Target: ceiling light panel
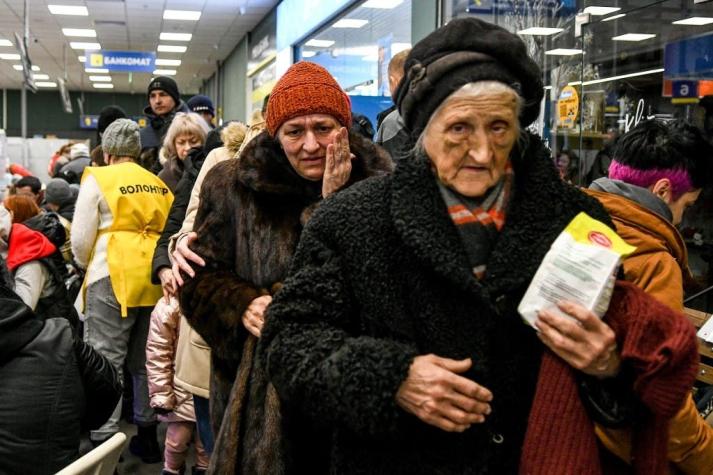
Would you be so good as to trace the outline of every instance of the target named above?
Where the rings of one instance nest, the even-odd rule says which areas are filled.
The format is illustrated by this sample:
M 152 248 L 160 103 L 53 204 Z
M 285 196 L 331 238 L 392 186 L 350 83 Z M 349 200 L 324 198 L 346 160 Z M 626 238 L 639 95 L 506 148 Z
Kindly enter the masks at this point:
M 33 65 L 32 67 L 31 65 L 31 70 L 34 71 L 40 71 L 40 67 L 35 65 Z
M 88 16 L 88 9 L 84 6 L 59 5 L 53 4 L 48 6 L 50 13 L 57 15 Z
M 608 15 L 609 14 L 621 10 L 621 7 L 591 6 L 584 8 L 583 12 L 596 16 Z
M 164 10 L 163 18 L 169 20 L 174 20 L 195 21 L 199 20 L 201 15 L 201 11 L 175 10 Z
M 0 59 L 5 60 L 20 60 L 21 58 L 19 54 L 13 53 L 0 53 Z
M 176 70 L 166 69 L 157 69 L 153 71 L 153 75 L 170 76 L 176 75 Z
M 0 46 L 13 46 L 13 44 L 10 40 L 4 39 L 0 39 Z
M 157 58 L 155 61 L 155 65 L 158 66 L 180 66 L 182 61 L 179 59 L 167 59 Z
M 545 51 L 545 55 L 562 56 L 571 56 L 576 55 L 583 54 L 583 50 L 579 49 L 557 48 L 551 50 Z
M 332 46 L 335 42 L 336 41 L 329 40 L 325 40 L 311 39 L 305 43 L 306 46 L 317 47 L 328 47 Z
M 369 0 L 363 4 L 359 7 L 365 8 L 386 9 L 391 9 L 395 8 L 403 2 L 403 0 Z
M 108 74 L 109 72 L 109 70 L 104 68 L 86 68 L 85 71 L 86 73 L 103 74 Z
M 672 24 L 678 25 L 699 26 L 707 25 L 713 23 L 713 18 L 709 17 L 693 17 L 684 19 L 672 22 Z
M 187 50 L 187 46 L 169 45 L 158 45 L 157 51 L 162 52 L 170 52 L 183 53 Z
M 103 76 L 89 75 L 89 80 L 93 82 L 111 82 L 112 78 L 109 76 Z
M 67 28 L 63 28 L 62 31 L 65 36 L 72 37 L 87 37 L 94 38 L 97 36 L 95 30 L 91 29 L 83 29 Z
M 57 87 L 57 83 L 55 82 L 48 82 L 38 81 L 40 82 L 35 82 L 36 87 L 50 88 Z
M 528 35 L 547 36 L 555 34 L 564 30 L 561 28 L 534 27 L 533 27 L 522 30 L 516 32 L 521 35 Z
M 20 64 L 14 64 L 12 65 L 13 69 L 14 69 L 18 71 L 23 71 L 23 66 Z
M 621 14 L 613 15 L 603 19 L 602 22 L 606 22 L 615 20 L 626 16 L 627 15 L 623 13 Z
M 304 51 L 303 49 L 302 53 L 301 53 L 303 58 L 308 58 L 312 57 L 316 55 L 316 52 L 314 51 Z
M 72 49 L 85 50 L 101 50 L 101 46 L 99 43 L 89 42 L 70 42 L 70 46 Z
M 80 55 L 79 57 L 78 55 L 78 59 L 81 63 L 85 63 L 86 61 L 86 56 L 82 55 Z
M 176 33 L 162 32 L 159 39 L 169 41 L 190 41 L 193 35 L 189 33 Z
M 612 38 L 613 41 L 620 41 L 635 42 L 642 41 L 656 37 L 656 34 L 628 33 L 626 34 L 613 37 Z
M 332 25 L 333 28 L 360 28 L 368 24 L 368 20 L 358 19 L 341 19 Z
M 113 89 L 114 87 L 114 85 L 109 83 L 94 83 L 93 86 L 94 88 L 101 89 Z
M 50 79 L 49 75 L 45 74 L 33 74 L 32 76 L 34 80 L 48 80 Z

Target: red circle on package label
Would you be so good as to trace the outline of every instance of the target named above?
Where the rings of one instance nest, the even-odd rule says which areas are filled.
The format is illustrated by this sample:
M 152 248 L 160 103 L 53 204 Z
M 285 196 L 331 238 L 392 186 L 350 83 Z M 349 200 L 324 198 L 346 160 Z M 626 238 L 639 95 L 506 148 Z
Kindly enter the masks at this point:
M 600 232 L 595 231 L 591 231 L 588 235 L 589 241 L 597 245 L 607 248 L 612 248 L 612 241 L 604 234 Z

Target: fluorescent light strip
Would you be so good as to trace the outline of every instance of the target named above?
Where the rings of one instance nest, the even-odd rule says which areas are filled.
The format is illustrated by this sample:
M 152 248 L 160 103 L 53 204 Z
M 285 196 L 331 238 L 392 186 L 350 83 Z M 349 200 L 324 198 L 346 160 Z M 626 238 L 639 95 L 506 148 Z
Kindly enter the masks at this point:
M 713 18 L 709 17 L 693 17 L 684 19 L 672 22 L 672 24 L 677 25 L 702 26 L 707 25 L 713 23 Z
M 103 76 L 89 75 L 89 80 L 93 82 L 111 82 L 112 78 L 109 76 Z
M 78 55 L 78 60 L 83 63 L 86 62 L 86 56 L 82 55 L 80 55 L 79 57 Z
M 625 12 L 621 14 L 614 15 L 606 18 L 600 21 L 605 22 L 612 21 L 626 16 Z
M 39 82 L 35 82 L 35 85 L 38 87 L 43 87 L 50 88 L 57 87 L 57 83 L 55 82 L 45 82 L 41 81 Z
M 86 16 L 88 16 L 88 9 L 84 6 L 58 5 L 48 5 L 48 8 L 51 14 L 60 15 Z
M 155 60 L 155 65 L 158 66 L 180 66 L 182 61 L 179 59 L 162 59 L 160 58 Z
M 568 83 L 568 85 L 573 86 L 580 85 L 580 84 L 585 86 L 590 85 L 613 81 L 623 79 L 629 78 L 660 73 L 664 72 L 664 68 L 657 69 L 644 71 L 622 75 L 599 79 L 582 82 L 578 81 Z
M 23 71 L 23 66 L 20 64 L 15 64 L 11 67 L 16 70 L 19 71 Z
M 192 34 L 188 33 L 176 33 L 162 32 L 159 39 L 169 41 L 191 41 Z
M 534 27 L 533 27 L 522 30 L 516 32 L 521 35 L 528 35 L 547 36 L 555 34 L 564 30 L 561 28 Z
M 164 10 L 163 19 L 174 20 L 196 21 L 200 19 L 201 13 L 200 11 L 174 10 Z
M 314 51 L 302 51 L 302 57 L 304 58 L 308 58 L 312 57 L 316 55 L 316 52 Z
M 105 68 L 85 68 L 85 72 L 88 73 L 101 74 L 105 74 L 109 73 L 109 70 Z
M 592 6 L 588 6 L 583 11 L 584 13 L 588 13 L 595 16 L 600 16 L 610 14 L 622 9 L 619 7 L 614 7 Z
M 612 38 L 613 41 L 622 41 L 635 42 L 642 41 L 656 37 L 656 34 L 629 33 L 626 34 L 613 37 Z
M 368 24 L 368 20 L 358 19 L 341 19 L 332 25 L 333 28 L 360 28 Z
M 49 75 L 45 74 L 32 74 L 33 80 L 48 80 L 50 79 Z
M 392 9 L 396 7 L 401 4 L 404 0 L 368 0 L 367 2 L 363 3 L 360 7 L 364 8 L 385 9 Z
M 94 88 L 101 89 L 113 89 L 114 87 L 114 85 L 109 83 L 94 83 L 93 86 Z
M 7 60 L 15 61 L 21 59 L 20 55 L 15 53 L 0 53 L 0 59 Z
M 545 55 L 564 56 L 571 56 L 581 54 L 583 54 L 583 50 L 579 49 L 556 48 L 556 49 L 549 50 L 545 52 Z
M 40 71 L 40 70 L 39 66 L 33 65 L 31 68 L 32 71 Z
M 329 40 L 325 40 L 311 39 L 305 43 L 306 46 L 317 47 L 328 47 L 332 46 L 335 42 L 336 41 Z
M 95 30 L 91 29 L 81 29 L 67 28 L 63 28 L 62 31 L 65 36 L 72 37 L 89 37 L 94 38 L 97 36 Z
M 101 46 L 99 43 L 91 42 L 70 42 L 70 46 L 72 49 L 85 50 L 101 50 Z
M 176 70 L 164 69 L 157 69 L 153 71 L 153 75 L 170 76 L 176 75 Z
M 162 52 L 170 52 L 183 53 L 187 50 L 187 46 L 169 45 L 158 45 L 157 51 Z
M 10 40 L 4 39 L 0 39 L 0 46 L 13 46 L 13 44 Z

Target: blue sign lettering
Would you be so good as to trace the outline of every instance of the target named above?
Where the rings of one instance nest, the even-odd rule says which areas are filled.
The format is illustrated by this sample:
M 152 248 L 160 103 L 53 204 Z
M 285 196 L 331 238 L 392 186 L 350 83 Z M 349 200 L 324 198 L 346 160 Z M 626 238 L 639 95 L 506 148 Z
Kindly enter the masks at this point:
M 112 71 L 135 72 L 147 72 L 152 73 L 155 68 L 155 52 L 126 51 L 105 51 L 107 50 L 89 51 L 84 52 L 86 57 L 85 64 L 85 68 L 103 68 Z

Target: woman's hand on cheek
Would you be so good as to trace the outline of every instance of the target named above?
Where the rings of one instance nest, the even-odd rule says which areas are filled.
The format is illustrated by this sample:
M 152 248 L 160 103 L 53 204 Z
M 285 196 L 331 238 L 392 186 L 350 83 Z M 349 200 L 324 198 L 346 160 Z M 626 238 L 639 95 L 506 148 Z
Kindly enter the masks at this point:
M 349 180 L 352 168 L 351 160 L 356 157 L 350 152 L 347 128 L 342 127 L 336 135 L 332 143 L 327 146 L 323 181 L 322 196 L 325 198 L 343 187 Z

